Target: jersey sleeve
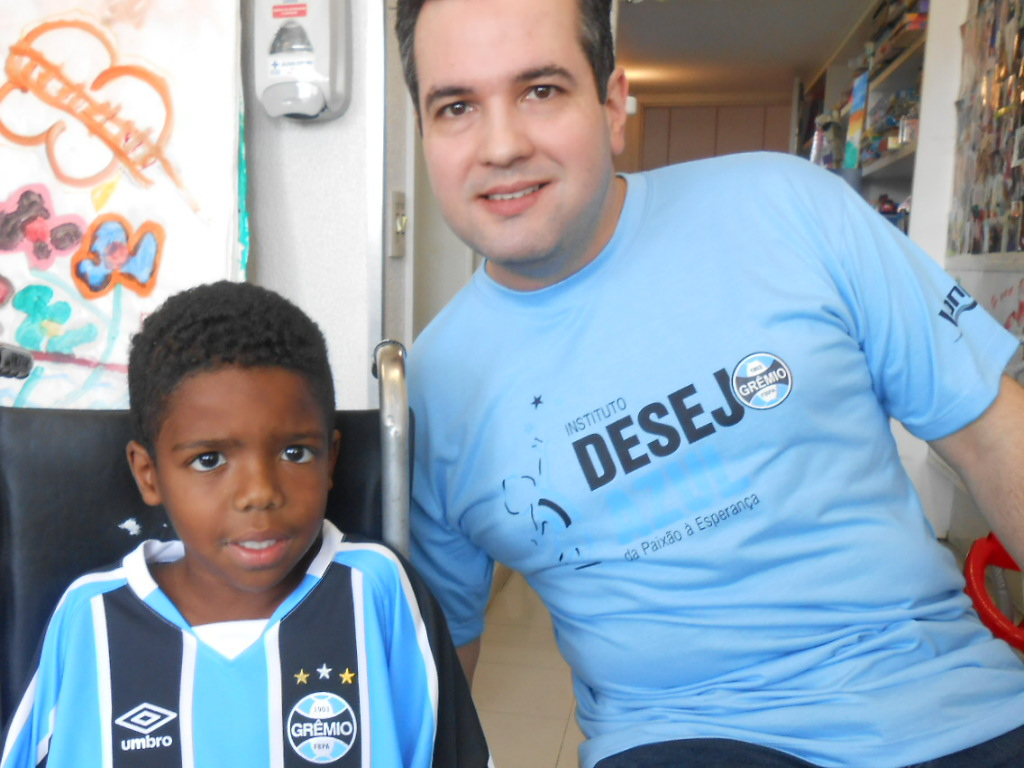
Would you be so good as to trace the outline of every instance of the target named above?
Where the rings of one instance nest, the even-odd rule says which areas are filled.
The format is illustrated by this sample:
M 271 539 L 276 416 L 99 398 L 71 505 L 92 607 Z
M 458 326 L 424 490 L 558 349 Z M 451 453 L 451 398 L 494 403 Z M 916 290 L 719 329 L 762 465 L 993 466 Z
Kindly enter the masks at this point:
M 71 672 L 75 675 L 74 684 L 77 696 L 88 696 L 87 692 L 94 689 L 89 673 L 96 666 L 88 660 L 94 648 L 92 624 L 87 602 L 66 595 L 51 619 L 36 657 L 35 670 L 5 731 L 0 768 L 26 768 L 39 765 L 69 764 L 62 757 L 55 761 L 51 750 L 55 728 L 80 730 L 75 738 L 62 739 L 61 754 L 75 762 L 85 754 L 96 754 L 94 742 L 98 739 L 99 725 L 95 712 L 68 712 L 59 710 L 58 705 L 66 697 L 63 692 L 68 685 L 68 653 L 77 653 Z
M 824 198 L 841 207 L 841 222 L 832 234 L 836 244 L 837 262 L 831 266 L 834 280 L 850 313 L 849 327 L 864 352 L 877 398 L 890 416 L 902 422 L 913 434 L 928 441 L 943 437 L 969 424 L 985 411 L 998 394 L 1002 372 L 1019 345 L 1015 337 L 1000 326 L 987 310 L 911 240 L 881 216 L 839 178 L 829 178 L 840 191 Z
M 48 746 L 51 734 L 46 731 L 45 725 L 48 721 L 46 714 L 54 710 L 54 702 L 41 699 L 37 694 L 37 690 L 41 670 L 37 668 L 26 691 L 5 730 L 2 755 L 0 762 L 1 768 L 29 768 L 43 763 Z M 40 754 L 44 755 L 44 759 L 36 759 Z
M 454 768 L 485 768 L 489 763 L 489 752 L 480 722 L 472 700 L 469 687 L 449 634 L 443 612 L 421 578 L 400 556 L 394 555 L 395 568 L 391 584 L 387 588 L 390 592 L 391 615 L 381 619 L 390 626 L 388 654 L 389 676 L 397 721 L 409 725 L 399 730 L 404 763 L 411 767 L 450 766 Z M 432 733 L 415 724 L 434 722 Z

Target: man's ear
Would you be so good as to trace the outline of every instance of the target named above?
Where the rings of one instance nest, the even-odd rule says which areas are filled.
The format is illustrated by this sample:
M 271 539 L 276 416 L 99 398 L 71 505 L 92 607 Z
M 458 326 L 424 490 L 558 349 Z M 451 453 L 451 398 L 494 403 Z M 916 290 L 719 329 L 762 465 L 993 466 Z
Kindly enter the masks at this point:
M 340 451 L 341 433 L 337 428 L 331 432 L 328 463 L 329 481 L 329 488 L 334 488 L 334 474 Z
M 149 505 L 154 506 L 162 503 L 162 498 L 157 481 L 155 461 L 147 449 L 136 441 L 132 440 L 127 444 L 126 455 L 131 471 L 144 502 Z
M 628 83 L 624 68 L 620 66 L 615 68 L 608 81 L 607 88 L 607 97 L 604 105 L 609 133 L 609 138 L 613 155 L 620 155 L 625 147 L 625 132 L 627 117 Z

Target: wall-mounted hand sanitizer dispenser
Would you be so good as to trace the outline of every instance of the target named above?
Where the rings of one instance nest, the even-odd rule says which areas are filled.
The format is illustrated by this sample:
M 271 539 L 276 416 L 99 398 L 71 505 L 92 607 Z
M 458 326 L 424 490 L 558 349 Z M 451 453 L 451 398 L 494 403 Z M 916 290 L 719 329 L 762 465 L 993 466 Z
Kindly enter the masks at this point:
M 309 120 L 329 120 L 339 117 L 348 106 L 350 93 L 351 49 L 349 0 L 255 0 L 253 32 L 254 80 L 256 93 L 269 115 Z

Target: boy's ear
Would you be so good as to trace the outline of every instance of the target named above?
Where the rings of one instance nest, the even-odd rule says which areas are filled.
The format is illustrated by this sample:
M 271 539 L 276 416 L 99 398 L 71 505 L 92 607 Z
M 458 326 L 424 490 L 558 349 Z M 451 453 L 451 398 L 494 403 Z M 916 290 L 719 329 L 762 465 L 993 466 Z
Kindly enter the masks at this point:
M 331 434 L 328 465 L 329 475 L 329 488 L 333 488 L 334 484 L 334 474 L 340 450 L 341 436 L 340 430 L 334 429 Z
M 141 495 L 145 503 L 152 506 L 162 503 L 162 499 L 157 482 L 155 462 L 148 450 L 137 441 L 132 440 L 127 444 L 126 453 L 129 466 Z

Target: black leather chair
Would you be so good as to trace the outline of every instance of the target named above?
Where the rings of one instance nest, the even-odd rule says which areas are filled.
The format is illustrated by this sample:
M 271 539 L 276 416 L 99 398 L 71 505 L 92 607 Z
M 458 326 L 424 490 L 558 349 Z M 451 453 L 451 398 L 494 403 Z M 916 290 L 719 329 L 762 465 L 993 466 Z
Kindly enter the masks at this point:
M 125 459 L 125 446 L 132 436 L 128 411 L 24 409 L 0 407 L 0 726 L 8 720 L 31 673 L 33 659 L 47 621 L 65 588 L 82 573 L 117 561 L 147 538 L 174 539 L 163 507 L 149 507 L 142 501 Z M 408 494 L 411 465 L 411 421 L 404 389 L 404 350 L 377 358 L 375 368 L 381 371 L 381 409 L 339 411 L 335 422 L 343 437 L 327 508 L 327 517 L 343 531 L 386 541 L 407 554 Z

